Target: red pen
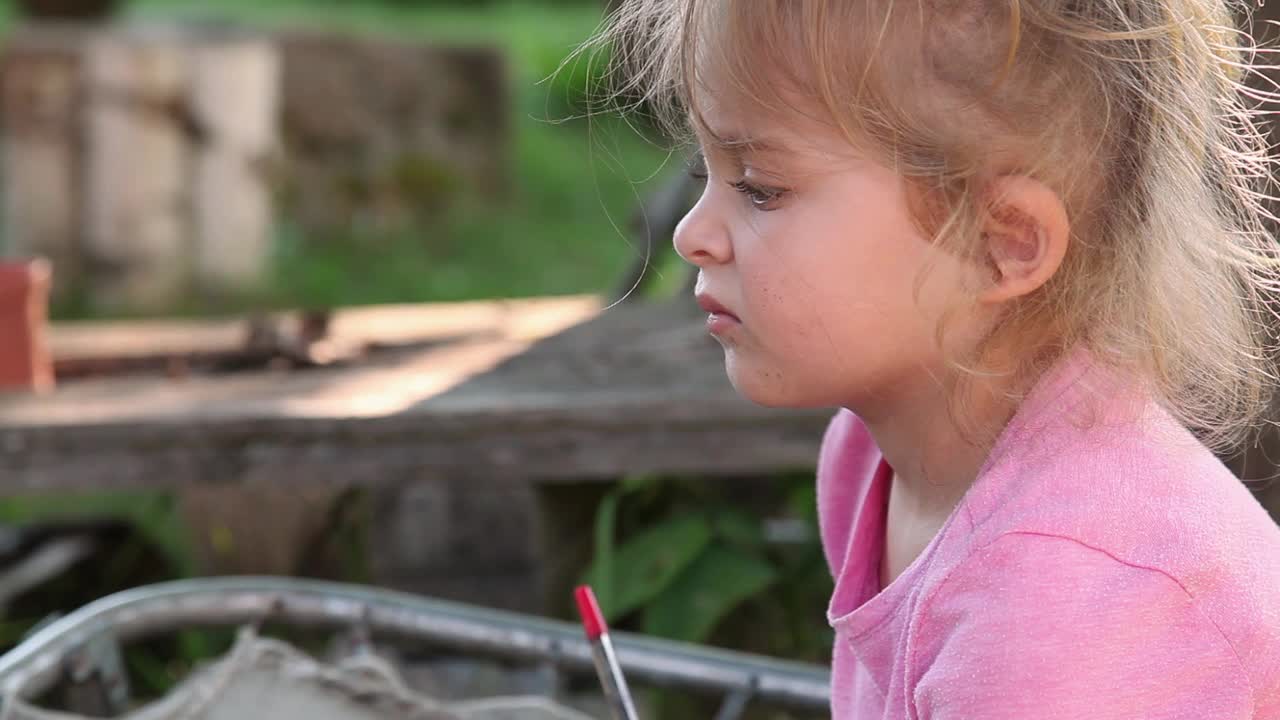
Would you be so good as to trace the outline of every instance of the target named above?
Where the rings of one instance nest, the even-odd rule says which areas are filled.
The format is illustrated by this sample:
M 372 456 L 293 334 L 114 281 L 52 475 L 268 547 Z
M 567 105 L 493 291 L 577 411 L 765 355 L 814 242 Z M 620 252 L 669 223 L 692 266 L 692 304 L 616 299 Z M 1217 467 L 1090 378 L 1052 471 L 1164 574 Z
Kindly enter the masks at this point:
M 604 690 L 607 702 L 615 720 L 637 720 L 637 715 L 611 641 L 606 623 L 590 586 L 584 585 L 575 589 L 575 597 L 585 632 L 592 649 L 593 660 Z

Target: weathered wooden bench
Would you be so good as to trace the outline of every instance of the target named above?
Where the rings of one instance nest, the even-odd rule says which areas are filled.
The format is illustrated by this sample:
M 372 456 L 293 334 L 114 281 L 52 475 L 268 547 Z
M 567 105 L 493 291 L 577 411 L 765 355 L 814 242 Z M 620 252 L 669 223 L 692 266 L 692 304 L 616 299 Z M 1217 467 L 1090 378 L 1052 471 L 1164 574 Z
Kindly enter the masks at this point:
M 416 473 L 446 473 L 458 477 L 562 480 L 615 477 L 632 472 L 759 473 L 812 464 L 826 412 L 795 412 L 761 409 L 737 397 L 725 378 L 718 346 L 704 333 L 702 317 L 689 301 L 627 305 L 600 312 L 597 300 L 582 297 L 343 311 L 334 334 L 347 340 L 426 343 L 425 347 L 388 353 L 351 366 L 292 372 L 267 371 L 169 379 L 153 377 L 102 378 L 67 384 L 48 396 L 0 396 L 0 487 L 6 490 L 172 486 L 206 482 L 378 484 Z M 116 354 L 163 352 L 165 347 L 211 349 L 239 339 L 234 325 L 131 324 L 54 327 L 52 341 L 55 357 L 89 355 L 107 346 Z
M 375 343 L 384 348 L 346 366 L 287 372 L 262 370 L 214 375 L 106 377 L 63 383 L 52 395 L 0 395 L 0 491 L 173 488 L 213 503 L 234 519 L 236 502 L 276 502 L 285 524 L 309 494 L 365 484 L 404 488 L 379 510 L 375 545 L 400 549 L 377 558 L 377 576 L 398 587 L 521 609 L 536 609 L 548 531 L 538 520 L 548 487 L 647 473 L 754 476 L 812 467 L 828 411 L 785 411 L 760 408 L 739 398 L 725 379 L 720 348 L 705 334 L 704 317 L 689 299 L 629 304 L 602 311 L 596 297 L 568 298 L 354 309 L 336 313 L 330 338 L 346 346 Z M 56 326 L 52 332 L 53 354 L 65 364 L 89 363 L 106 349 L 118 360 L 185 352 L 213 353 L 242 343 L 243 327 L 233 323 L 137 322 Z M 255 562 L 274 553 L 271 533 L 239 526 L 239 550 Z M 253 572 L 286 572 L 287 567 L 253 565 Z

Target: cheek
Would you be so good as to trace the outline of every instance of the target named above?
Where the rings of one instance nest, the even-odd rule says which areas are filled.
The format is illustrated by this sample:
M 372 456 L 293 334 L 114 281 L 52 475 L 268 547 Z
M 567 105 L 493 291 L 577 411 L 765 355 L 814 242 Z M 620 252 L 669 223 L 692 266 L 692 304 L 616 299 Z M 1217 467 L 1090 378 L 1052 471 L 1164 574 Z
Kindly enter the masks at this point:
M 749 259 L 739 256 L 739 268 L 742 275 L 742 292 L 755 324 L 772 336 L 785 338 L 796 334 L 810 324 L 816 307 L 830 300 L 827 287 L 836 283 L 836 278 L 821 277 L 814 274 L 822 269 L 820 265 L 811 264 L 804 253 L 793 253 L 785 250 L 778 252 L 769 252 Z
M 945 306 L 941 285 L 951 276 L 951 268 L 933 256 L 927 243 L 915 235 L 907 219 L 861 206 L 851 211 L 829 211 L 820 222 L 796 224 L 783 236 L 763 238 L 762 251 L 738 256 L 748 303 L 761 316 L 754 318 L 773 350 L 806 367 L 824 362 L 818 354 L 860 357 L 869 362 L 884 355 L 914 354 L 932 343 L 938 315 Z M 915 292 L 917 282 L 930 261 L 933 265 L 926 275 L 918 301 Z
M 748 322 L 751 326 L 752 351 L 743 357 L 774 368 L 772 380 L 793 383 L 807 377 L 810 382 L 818 378 L 831 377 L 834 363 L 858 346 L 865 335 L 869 304 L 854 293 L 858 282 L 835 263 L 810 262 L 812 257 L 806 254 L 799 257 L 776 257 L 749 272 L 744 268 L 744 290 L 752 315 Z

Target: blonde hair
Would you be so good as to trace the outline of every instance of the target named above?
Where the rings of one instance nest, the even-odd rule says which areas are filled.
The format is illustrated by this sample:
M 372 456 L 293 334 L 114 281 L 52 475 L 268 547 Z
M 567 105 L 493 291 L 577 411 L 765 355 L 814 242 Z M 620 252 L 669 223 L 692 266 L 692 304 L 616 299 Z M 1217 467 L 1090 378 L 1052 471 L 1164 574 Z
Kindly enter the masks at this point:
M 1271 234 L 1272 161 L 1257 119 L 1278 94 L 1245 83 L 1262 69 L 1255 40 L 1234 26 L 1233 12 L 1248 9 L 1218 0 L 624 0 L 585 49 L 608 51 L 613 66 L 611 98 L 629 109 L 645 108 L 671 136 L 689 141 L 695 128 L 713 137 L 702 116 L 701 99 L 709 93 L 783 119 L 801 107 L 901 174 L 911 198 L 913 219 L 940 248 L 979 258 L 984 182 L 1012 171 L 1036 177 L 1060 194 L 1072 220 L 1072 237 L 1062 266 L 1047 285 L 1010 308 L 973 363 L 957 361 L 978 373 L 1037 373 L 1069 347 L 1082 344 L 1107 363 L 1140 371 L 1162 402 L 1206 443 L 1220 450 L 1240 440 L 1266 407 L 1272 384 L 1272 307 L 1280 253 Z M 1025 348 L 1017 362 L 999 366 L 989 349 Z

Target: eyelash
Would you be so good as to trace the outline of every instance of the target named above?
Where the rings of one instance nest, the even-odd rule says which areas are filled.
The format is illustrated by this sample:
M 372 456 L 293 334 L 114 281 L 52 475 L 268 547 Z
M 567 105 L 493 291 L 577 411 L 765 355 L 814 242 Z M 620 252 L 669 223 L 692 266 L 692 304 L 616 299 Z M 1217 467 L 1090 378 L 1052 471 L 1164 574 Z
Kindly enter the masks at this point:
M 785 193 L 784 189 L 755 185 L 744 180 L 726 181 L 730 187 L 745 197 L 752 207 L 763 212 L 771 211 L 777 208 L 765 207 L 779 198 Z M 690 176 L 699 180 L 705 180 L 709 177 L 704 166 L 696 166 L 690 169 Z
M 755 185 L 742 180 L 727 183 L 731 187 L 743 195 L 754 208 L 763 211 L 770 211 L 777 208 L 765 206 L 775 201 L 785 192 L 780 189 Z

